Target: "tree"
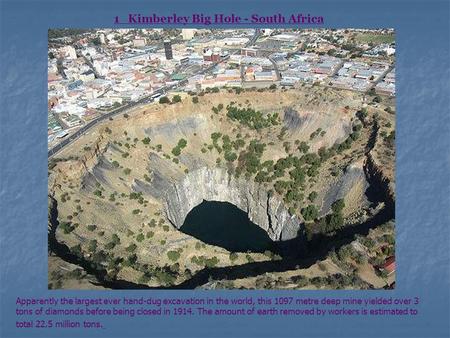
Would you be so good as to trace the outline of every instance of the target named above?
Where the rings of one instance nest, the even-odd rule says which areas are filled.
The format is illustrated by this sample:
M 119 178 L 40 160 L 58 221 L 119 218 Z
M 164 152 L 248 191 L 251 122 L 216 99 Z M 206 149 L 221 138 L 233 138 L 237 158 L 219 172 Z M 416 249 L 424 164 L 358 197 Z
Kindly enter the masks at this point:
M 175 95 L 174 97 L 173 95 L 172 102 L 173 103 L 177 103 L 181 102 L 181 96 L 179 95 Z
M 193 96 L 195 97 L 192 97 L 192 101 L 195 105 L 196 104 L 200 101 L 199 100 L 197 96 Z
M 310 205 L 305 208 L 302 209 L 301 212 L 302 215 L 306 222 L 307 221 L 311 221 L 317 218 L 319 214 L 317 207 L 314 205 Z
M 339 213 L 334 213 L 326 216 L 326 227 L 325 232 L 329 232 L 342 228 L 344 221 L 342 215 Z
M 169 251 L 168 250 L 167 255 L 170 260 L 175 262 L 176 261 L 180 258 L 180 253 L 176 251 Z
M 229 161 L 227 162 L 232 162 L 236 160 L 237 158 L 237 157 L 236 153 L 232 152 L 225 152 L 224 157 L 225 157 L 225 160 Z
M 302 141 L 298 146 L 298 150 L 306 154 L 308 151 L 310 147 L 309 146 L 306 142 Z
M 309 194 L 308 199 L 312 202 L 314 202 L 317 197 L 317 192 L 313 191 Z
M 339 213 L 344 209 L 345 205 L 344 200 L 342 199 L 338 199 L 340 200 L 336 200 L 332 205 L 332 209 L 334 213 Z
M 168 97 L 164 96 L 162 96 L 161 98 L 160 96 L 159 103 L 162 104 L 166 104 L 170 103 L 170 101 Z

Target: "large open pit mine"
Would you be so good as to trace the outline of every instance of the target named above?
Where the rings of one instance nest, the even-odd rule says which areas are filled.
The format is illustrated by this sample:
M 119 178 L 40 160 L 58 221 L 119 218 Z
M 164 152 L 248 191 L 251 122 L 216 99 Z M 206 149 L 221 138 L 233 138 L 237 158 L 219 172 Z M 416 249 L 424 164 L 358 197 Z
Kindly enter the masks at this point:
M 179 93 L 182 102 L 153 103 L 109 120 L 92 129 L 49 160 L 49 288 L 83 289 L 114 288 L 171 289 L 182 288 L 303 289 L 332 288 L 363 289 L 384 287 L 386 278 L 376 271 L 375 264 L 393 253 L 394 205 L 395 120 L 393 99 L 379 97 L 315 86 L 295 89 L 225 89 L 194 94 Z

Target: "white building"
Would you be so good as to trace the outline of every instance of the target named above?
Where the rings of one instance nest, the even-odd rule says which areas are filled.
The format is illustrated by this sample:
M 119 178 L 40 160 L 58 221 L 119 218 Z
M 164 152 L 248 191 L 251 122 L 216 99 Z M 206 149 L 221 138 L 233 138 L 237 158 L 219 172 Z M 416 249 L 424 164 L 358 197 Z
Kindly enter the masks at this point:
M 137 38 L 133 40 L 133 46 L 136 47 L 144 47 L 146 46 L 146 42 L 145 38 Z
M 65 59 L 75 60 L 77 57 L 76 52 L 74 47 L 70 46 L 66 46 L 60 49 L 60 50 L 62 54 L 62 57 Z
M 183 40 L 190 40 L 194 37 L 196 30 L 197 29 L 182 29 L 182 34 Z

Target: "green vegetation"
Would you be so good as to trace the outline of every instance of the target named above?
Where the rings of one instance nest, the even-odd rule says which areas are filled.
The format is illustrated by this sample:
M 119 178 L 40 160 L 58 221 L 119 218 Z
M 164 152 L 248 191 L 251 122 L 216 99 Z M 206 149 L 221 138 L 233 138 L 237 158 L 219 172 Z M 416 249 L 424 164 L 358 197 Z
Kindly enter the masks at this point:
M 309 146 L 306 142 L 303 141 L 299 143 L 298 148 L 299 151 L 306 154 L 308 151 L 310 147 Z
M 102 197 L 102 191 L 97 189 L 97 190 L 94 191 L 93 194 L 98 197 Z
M 128 252 L 133 252 L 137 249 L 137 245 L 133 243 L 131 244 L 127 247 L 126 248 L 125 250 Z
M 181 96 L 179 95 L 174 95 L 172 99 L 172 103 L 178 103 L 182 101 L 181 98 Z
M 239 159 L 241 166 L 243 166 L 248 174 L 256 174 L 259 169 L 261 168 L 261 164 L 260 160 L 265 149 L 266 145 L 258 142 L 257 140 L 252 140 L 247 148 L 247 151 L 241 153 Z M 241 169 L 238 167 L 237 171 L 240 172 Z
M 97 240 L 93 239 L 94 240 L 90 240 L 88 244 L 88 251 L 91 252 L 95 252 L 97 249 Z
M 177 251 L 168 251 L 167 254 L 167 256 L 171 261 L 176 262 L 180 257 L 180 253 Z
M 309 194 L 308 199 L 311 201 L 309 202 L 314 202 L 317 197 L 317 192 L 313 191 Z
M 219 263 L 219 261 L 217 257 L 206 258 L 205 256 L 194 256 L 191 258 L 191 262 L 202 267 L 204 266 L 210 268 L 214 267 L 215 266 Z
M 105 245 L 105 247 L 108 251 L 109 250 L 113 249 L 116 245 L 120 244 L 120 238 L 116 235 L 118 234 L 113 234 L 110 242 Z
M 344 219 L 342 213 L 343 208 L 344 209 L 345 205 L 344 200 L 341 199 L 336 201 L 332 204 L 331 210 L 332 208 L 332 213 L 327 215 L 319 221 L 318 225 L 320 233 L 329 233 L 337 230 L 342 228 L 344 224 Z
M 317 218 L 319 214 L 317 207 L 314 205 L 310 205 L 300 211 L 306 222 L 307 221 L 311 221 Z
M 168 97 L 164 96 L 163 96 L 159 98 L 159 103 L 162 104 L 168 104 L 170 103 L 170 99 Z
M 172 150 L 172 154 L 175 156 L 179 156 L 181 153 L 182 149 L 184 149 L 186 147 L 187 143 L 187 141 L 183 138 L 179 140 L 177 146 L 175 146 Z
M 89 226 L 88 224 L 87 229 L 92 232 L 93 231 L 97 228 L 97 226 L 93 224 L 90 225 Z
M 75 228 L 70 222 L 61 222 L 59 225 L 59 227 L 62 231 L 63 229 L 64 234 L 68 234 L 72 232 Z
M 365 32 L 363 33 L 358 33 L 354 38 L 357 42 L 366 44 L 371 43 L 376 45 L 381 44 L 389 44 L 394 42 L 395 40 L 395 35 L 393 34 L 378 34 Z
M 233 252 L 231 252 L 229 256 L 230 261 L 233 262 L 238 259 L 238 254 Z
M 273 125 L 279 125 L 280 121 L 278 114 L 279 113 L 269 114 L 265 118 L 262 113 L 251 108 L 239 108 L 231 104 L 226 107 L 227 111 L 227 115 L 230 119 L 235 120 L 248 127 L 252 129 L 258 130 L 269 127 Z

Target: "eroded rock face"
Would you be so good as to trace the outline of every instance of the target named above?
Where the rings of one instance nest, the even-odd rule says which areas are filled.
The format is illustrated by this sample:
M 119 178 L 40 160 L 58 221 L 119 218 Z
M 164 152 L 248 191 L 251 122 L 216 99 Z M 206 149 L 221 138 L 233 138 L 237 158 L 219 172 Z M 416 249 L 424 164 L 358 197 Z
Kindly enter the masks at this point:
M 175 182 L 162 184 L 161 179 L 155 180 L 155 186 L 148 190 L 165 188 L 162 197 L 167 218 L 178 228 L 182 226 L 187 215 L 192 209 L 204 201 L 202 200 L 227 202 L 231 203 L 247 213 L 250 220 L 266 231 L 271 239 L 275 241 L 289 240 L 298 236 L 303 236 L 303 223 L 295 216 L 291 216 L 285 208 L 282 201 L 274 196 L 270 196 L 264 188 L 254 182 L 236 178 L 228 174 L 226 169 L 203 167 L 189 173 Z

